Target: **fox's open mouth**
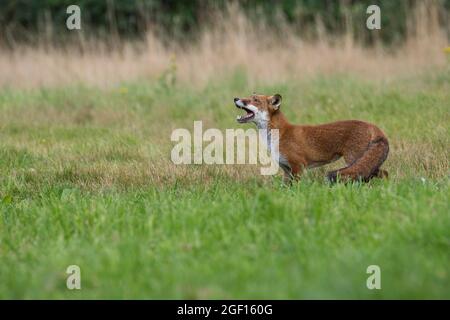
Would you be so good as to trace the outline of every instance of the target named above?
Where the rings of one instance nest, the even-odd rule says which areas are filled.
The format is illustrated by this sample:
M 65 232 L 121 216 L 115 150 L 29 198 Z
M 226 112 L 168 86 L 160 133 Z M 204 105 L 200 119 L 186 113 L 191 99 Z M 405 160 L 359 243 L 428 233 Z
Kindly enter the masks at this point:
M 242 109 L 246 111 L 246 114 L 241 116 L 238 115 L 236 119 L 239 123 L 245 123 L 249 121 L 254 118 L 255 114 L 254 112 L 248 109 L 244 106 L 242 106 L 242 107 L 236 104 L 236 107 Z

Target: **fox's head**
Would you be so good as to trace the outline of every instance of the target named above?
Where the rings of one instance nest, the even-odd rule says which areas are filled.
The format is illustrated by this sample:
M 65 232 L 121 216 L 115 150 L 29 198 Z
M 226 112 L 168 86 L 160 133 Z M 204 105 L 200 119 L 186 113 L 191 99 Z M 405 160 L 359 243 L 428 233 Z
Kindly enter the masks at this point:
M 237 108 L 245 110 L 246 114 L 242 116 L 237 116 L 236 120 L 240 123 L 244 123 L 253 122 L 259 127 L 266 127 L 268 122 L 273 114 L 279 111 L 282 99 L 280 94 L 271 95 L 271 96 L 253 94 L 249 97 L 243 98 L 234 98 L 234 102 Z

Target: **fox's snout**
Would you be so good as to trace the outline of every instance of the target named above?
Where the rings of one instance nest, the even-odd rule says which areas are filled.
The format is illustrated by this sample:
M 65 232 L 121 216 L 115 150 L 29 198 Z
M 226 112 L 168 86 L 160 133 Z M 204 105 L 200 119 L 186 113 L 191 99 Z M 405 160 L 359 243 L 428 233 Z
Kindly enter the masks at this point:
M 247 103 L 241 99 L 236 97 L 235 96 L 234 101 L 235 105 L 240 108 L 241 108 L 247 105 Z
M 242 108 L 247 106 L 247 102 L 243 99 L 242 99 L 235 97 L 234 100 L 235 106 L 239 108 Z
M 254 120 L 255 116 L 256 111 L 257 113 L 257 108 L 247 102 L 248 100 L 244 98 L 245 99 L 241 99 L 236 97 L 234 99 L 234 103 L 236 107 L 240 109 L 245 110 L 246 114 L 241 116 L 237 116 L 236 120 L 240 123 L 245 123 Z

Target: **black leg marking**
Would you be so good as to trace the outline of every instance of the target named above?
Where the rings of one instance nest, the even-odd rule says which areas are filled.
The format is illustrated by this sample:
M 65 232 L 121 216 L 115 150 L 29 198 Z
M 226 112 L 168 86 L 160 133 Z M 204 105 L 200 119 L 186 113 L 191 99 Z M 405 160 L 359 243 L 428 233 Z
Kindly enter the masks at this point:
M 337 181 L 337 171 L 332 171 L 327 174 L 327 179 L 332 183 L 338 182 Z

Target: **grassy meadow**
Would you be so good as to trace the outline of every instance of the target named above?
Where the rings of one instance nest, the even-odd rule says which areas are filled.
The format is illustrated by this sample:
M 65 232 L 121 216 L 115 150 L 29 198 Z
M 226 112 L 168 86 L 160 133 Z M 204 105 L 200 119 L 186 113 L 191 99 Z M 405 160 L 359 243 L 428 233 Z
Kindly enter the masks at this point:
M 117 50 L 82 42 L 79 51 L 68 48 L 22 47 L 0 52 L 0 299 L 75 299 L 106 298 L 161 299 L 165 298 L 204 299 L 262 298 L 287 299 L 379 299 L 402 298 L 450 299 L 450 193 L 449 166 L 450 126 L 450 59 L 442 50 L 449 42 L 432 23 L 409 24 L 421 31 L 394 50 L 361 47 L 349 37 L 308 43 L 286 28 L 282 39 L 250 24 L 238 14 L 204 34 L 193 47 L 165 47 L 150 35 L 138 49 L 128 44 Z M 174 165 L 170 159 L 172 129 L 186 128 L 192 132 L 194 120 L 203 120 L 203 128 L 252 128 L 237 123 L 233 97 L 250 95 L 254 91 L 265 94 L 279 93 L 284 97 L 281 109 L 294 124 L 316 124 L 345 119 L 360 119 L 377 124 L 390 139 L 390 153 L 383 167 L 389 171 L 389 180 L 375 180 L 367 184 L 330 185 L 323 180 L 327 170 L 343 166 L 343 161 L 306 172 L 299 183 L 284 187 L 281 176 L 261 176 L 257 165 Z M 381 290 L 368 290 L 366 267 L 377 264 L 381 269 Z M 68 290 L 66 268 L 77 264 L 81 270 L 81 290 Z
M 192 128 L 194 120 L 202 120 L 207 127 L 237 128 L 232 97 L 253 91 L 246 75 L 238 71 L 201 89 L 184 84 L 169 87 L 160 81 L 123 83 L 118 87 L 103 89 L 79 85 L 50 89 L 4 89 L 0 91 L 0 171 L 0 258 L 0 298 L 450 298 L 450 282 L 450 187 L 448 171 L 450 73 L 445 69 L 385 83 L 359 79 L 348 75 L 318 76 L 306 80 L 257 86 L 259 92 L 281 92 L 284 96 L 283 110 L 294 123 L 316 123 L 349 118 L 365 119 L 379 124 L 391 140 L 391 151 L 385 166 L 391 175 L 388 181 L 374 181 L 368 185 L 329 185 L 324 182 L 325 169 L 310 170 L 299 183 L 289 188 L 281 185 L 281 177 L 260 177 L 257 166 L 174 166 L 170 160 L 170 133 L 173 128 Z M 366 268 L 373 264 L 380 265 L 382 273 L 382 290 L 366 289 Z M 81 267 L 82 290 L 66 289 L 66 267 L 73 264 Z

